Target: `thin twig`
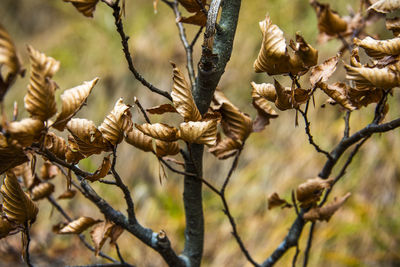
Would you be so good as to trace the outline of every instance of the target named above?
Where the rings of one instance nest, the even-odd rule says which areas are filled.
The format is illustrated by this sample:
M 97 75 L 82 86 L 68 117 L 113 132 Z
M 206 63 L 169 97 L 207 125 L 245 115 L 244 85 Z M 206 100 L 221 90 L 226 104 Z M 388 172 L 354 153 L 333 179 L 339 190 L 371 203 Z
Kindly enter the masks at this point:
M 236 153 L 235 157 L 233 161 L 230 169 L 229 170 L 227 177 L 225 179 L 221 189 L 221 194 L 224 195 L 225 191 L 226 188 L 230 180 L 230 178 L 232 175 L 237 166 L 240 155 L 244 145 L 244 142 L 243 144 L 239 150 Z
M 134 100 L 136 104 L 139 108 L 145 119 L 147 123 L 151 123 L 151 122 L 145 110 L 137 98 L 134 99 L 136 100 Z
M 311 249 L 313 237 L 314 232 L 315 228 L 316 222 L 312 222 L 310 226 L 309 235 L 308 234 L 307 245 L 304 254 L 303 267 L 306 267 L 308 263 L 309 255 Z
M 295 254 L 292 260 L 292 267 L 295 267 L 296 266 L 296 262 L 299 254 L 300 252 L 299 245 L 297 244 L 295 248 L 296 248 Z
M 118 244 L 116 243 L 115 245 L 118 257 L 121 263 L 126 263 L 120 251 Z
M 350 119 L 351 111 L 347 111 L 345 117 L 344 116 L 345 125 L 344 134 L 344 138 L 348 138 L 349 137 L 350 129 Z
M 114 22 L 121 39 L 121 41 L 125 58 L 128 64 L 129 69 L 136 79 L 140 82 L 151 91 L 158 94 L 163 96 L 168 99 L 172 101 L 172 98 L 168 92 L 157 88 L 146 80 L 136 69 L 133 63 L 131 55 L 129 50 L 128 41 L 129 37 L 126 36 L 123 25 L 122 20 L 120 16 L 120 12 L 121 10 L 119 6 L 119 0 L 116 0 L 112 5 L 108 5 L 113 9 Z
M 291 193 L 292 201 L 293 205 L 297 216 L 299 216 L 299 211 L 296 200 L 294 191 L 293 189 Z
M 31 239 L 30 236 L 30 232 L 28 222 L 26 222 L 24 228 L 24 234 L 26 239 L 25 250 L 25 259 L 26 263 L 29 267 L 33 267 L 34 266 L 31 262 L 29 248 Z
M 200 27 L 198 31 L 192 41 L 190 45 L 191 48 L 193 49 L 193 48 L 201 34 L 201 33 L 204 28 L 205 27 Z

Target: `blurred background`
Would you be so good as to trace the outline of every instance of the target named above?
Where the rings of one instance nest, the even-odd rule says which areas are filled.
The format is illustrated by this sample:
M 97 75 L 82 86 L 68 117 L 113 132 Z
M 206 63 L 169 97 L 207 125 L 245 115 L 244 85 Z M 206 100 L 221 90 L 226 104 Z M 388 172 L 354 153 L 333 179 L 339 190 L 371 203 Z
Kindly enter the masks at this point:
M 135 80 L 127 68 L 110 8 L 99 2 L 93 19 L 87 18 L 77 12 L 73 6 L 60 0 L 2 0 L 0 4 L 0 22 L 9 32 L 15 42 L 25 67 L 29 70 L 29 61 L 26 50 L 27 43 L 61 62 L 61 68 L 54 78 L 60 88 L 57 92 L 57 97 L 65 90 L 97 77 L 101 79 L 90 95 L 87 105 L 76 116 L 92 120 L 99 125 L 120 96 L 131 105 L 135 95 L 145 108 L 165 103 L 165 99 L 152 93 Z M 344 177 L 334 188 L 331 198 L 351 192 L 352 196 L 329 223 L 317 223 L 309 266 L 400 266 L 400 155 L 397 150 L 400 146 L 399 129 L 389 133 L 373 136 L 361 149 Z M 316 152 L 308 142 L 301 116 L 296 128 L 294 111 L 279 112 L 279 116 L 263 132 L 252 134 L 247 142 L 238 166 L 227 189 L 227 198 L 242 238 L 253 257 L 260 263 L 278 246 L 296 216 L 292 209 L 267 210 L 267 197 L 275 191 L 289 201 L 292 190 L 306 179 L 316 177 L 324 163 L 324 156 Z M 315 12 L 306 0 L 243 0 L 232 57 L 219 86 L 236 106 L 253 117 L 257 114 L 251 104 L 251 82 L 273 82 L 272 78 L 264 74 L 255 74 L 252 66 L 260 48 L 262 36 L 258 24 L 267 14 L 284 32 L 288 41 L 299 30 L 308 42 L 319 50 L 319 63 L 334 55 L 342 44 L 336 40 L 320 45 L 316 43 L 318 33 Z M 177 252 L 183 250 L 184 230 L 184 218 L 182 198 L 182 177 L 167 171 L 167 178 L 159 180 L 160 164 L 152 154 L 142 152 L 123 142 L 119 147 L 117 170 L 131 189 L 138 219 L 144 225 L 156 231 L 165 230 Z M 170 91 L 172 84 L 172 70 L 169 61 L 174 61 L 181 70 L 185 70 L 185 52 L 180 42 L 173 12 L 161 1 L 155 14 L 151 0 L 127 0 L 124 23 L 135 65 L 144 77 L 159 88 Z M 51 225 L 63 221 L 62 217 L 43 199 L 39 204 L 40 214 L 32 229 L 31 258 L 40 266 L 84 265 L 104 262 L 81 244 L 78 238 L 73 236 L 57 236 L 51 232 Z M 231 234 L 231 226 L 222 211 L 222 206 L 218 197 L 205 187 L 204 192 L 204 204 L 206 233 L 203 266 L 249 266 Z M 318 91 L 315 96 L 316 104 L 310 111 L 311 129 L 317 144 L 330 151 L 342 136 L 344 111 L 338 106 L 319 107 L 328 99 Z M 137 266 L 166 266 L 159 255 L 125 232 L 118 241 L 125 260 Z M 20 235 L 0 240 L 0 266 L 21 265 L 20 255 Z M 206 152 L 204 177 L 212 183 L 220 186 L 229 169 L 232 160 L 220 161 Z M 59 200 L 61 204 L 72 217 L 89 216 L 102 219 L 102 214 L 81 195 L 71 201 Z M 19 119 L 29 115 L 23 109 L 23 100 L 30 75 L 26 75 L 24 79 L 19 79 L 5 97 L 7 115 L 11 119 L 13 102 L 17 101 L 20 110 Z M 118 209 L 125 212 L 125 204 L 119 191 L 107 185 L 96 183 L 93 187 Z M 374 104 L 353 113 L 351 117 L 351 133 L 371 122 L 374 112 Z M 333 9 L 346 16 L 350 8 L 358 9 L 359 1 L 353 0 L 329 1 Z M 399 94 L 396 88 L 389 101 L 391 105 L 386 121 L 399 116 Z M 384 28 L 384 19 L 367 28 L 367 32 L 385 38 L 391 38 L 392 34 Z M 99 166 L 102 156 L 95 156 L 80 162 L 80 167 L 92 172 Z M 66 180 L 60 175 L 56 179 L 56 197 L 65 190 Z M 291 249 L 276 266 L 290 266 L 295 250 Z M 152 116 L 152 122 L 160 121 L 172 124 L 176 121 L 176 116 Z M 309 225 L 307 224 L 299 244 L 301 252 L 305 249 Z M 344 71 L 341 64 L 331 80 L 344 81 Z M 196 34 L 197 26 L 186 25 L 189 41 Z M 142 123 L 143 119 L 135 106 L 132 110 L 134 122 Z M 103 251 L 117 258 L 115 249 L 106 244 Z M 194 57 L 197 66 L 202 36 L 195 48 Z M 289 81 L 279 75 L 278 80 L 289 87 Z M 307 75 L 299 82 L 308 87 Z M 333 174 L 337 173 L 344 161 L 341 160 Z M 342 58 L 348 60 L 347 51 Z

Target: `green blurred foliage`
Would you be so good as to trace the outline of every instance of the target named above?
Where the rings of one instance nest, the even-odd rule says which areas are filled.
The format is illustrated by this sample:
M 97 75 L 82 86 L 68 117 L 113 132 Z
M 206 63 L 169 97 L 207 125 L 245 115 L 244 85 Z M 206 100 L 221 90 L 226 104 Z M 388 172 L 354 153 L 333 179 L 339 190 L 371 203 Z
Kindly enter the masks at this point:
M 13 37 L 25 65 L 29 72 L 29 64 L 25 46 L 29 44 L 62 62 L 61 68 L 54 78 L 62 91 L 96 77 L 102 78 L 89 98 L 87 106 L 76 115 L 100 123 L 119 97 L 132 104 L 135 95 L 145 107 L 166 103 L 164 99 L 149 92 L 128 71 L 110 9 L 104 4 L 98 4 L 94 19 L 85 18 L 70 5 L 60 0 L 23 1 L 19 0 L 2 0 L 0 4 L 0 21 Z M 396 148 L 400 147 L 399 130 L 371 138 L 356 157 L 344 178 L 335 188 L 332 195 L 337 197 L 352 191 L 352 196 L 346 204 L 329 222 L 317 225 L 309 266 L 400 266 L 400 260 L 400 155 Z M 252 135 L 247 142 L 238 167 L 227 190 L 228 200 L 243 239 L 252 255 L 259 261 L 265 259 L 282 240 L 295 216 L 293 210 L 267 210 L 267 196 L 275 191 L 287 199 L 298 184 L 317 175 L 324 162 L 324 156 L 317 154 L 308 143 L 301 118 L 299 127 L 295 127 L 295 111 L 288 111 L 281 114 L 264 132 Z M 317 31 L 315 14 L 308 1 L 278 0 L 243 1 L 233 54 L 219 86 L 236 105 L 254 117 L 256 111 L 251 107 L 250 81 L 265 82 L 273 80 L 264 74 L 254 74 L 252 64 L 258 53 L 261 39 L 258 23 L 269 13 L 273 22 L 281 28 L 289 40 L 298 31 L 320 51 L 319 61 L 335 55 L 341 44 L 337 41 L 331 41 L 323 45 L 316 44 Z M 159 182 L 160 165 L 154 156 L 139 151 L 126 144 L 119 146 L 117 170 L 131 189 L 137 215 L 141 223 L 157 231 L 164 229 L 178 252 L 183 248 L 184 217 L 182 200 L 182 177 L 167 171 L 168 177 Z M 179 38 L 174 16 L 167 6 L 160 2 L 156 15 L 150 0 L 127 0 L 124 23 L 135 65 L 144 77 L 160 88 L 170 91 L 172 71 L 168 60 L 175 61 L 181 69 L 185 70 L 185 54 Z M 63 219 L 42 200 L 38 220 L 33 226 L 32 258 L 46 265 L 69 264 L 87 264 L 102 261 L 84 248 L 75 237 L 56 236 L 51 232 L 49 222 L 57 223 Z M 217 196 L 205 188 L 204 201 L 206 231 L 203 266 L 249 266 L 230 233 L 231 228 Z M 328 98 L 318 92 L 315 99 L 316 104 L 310 113 L 312 131 L 317 143 L 329 151 L 340 139 L 343 131 L 343 110 L 336 106 L 320 107 Z M 126 261 L 140 266 L 165 266 L 156 253 L 125 232 L 119 242 Z M 207 154 L 205 158 L 205 178 L 214 184 L 221 184 L 231 164 L 230 160 L 217 162 L 214 157 Z M 100 212 L 81 195 L 73 201 L 59 201 L 74 218 L 82 215 L 102 218 Z M 23 110 L 23 101 L 29 74 L 24 79 L 19 79 L 4 99 L 9 118 L 15 100 L 20 108 L 20 118 L 28 116 Z M 1 263 L 19 262 L 18 250 L 12 250 L 10 246 L 18 247 L 19 237 L 0 241 Z M 124 202 L 119 191 L 103 184 L 92 184 L 97 191 L 120 210 L 125 210 Z M 355 112 L 351 117 L 352 133 L 371 120 L 374 111 L 372 106 Z M 332 7 L 341 14 L 347 14 L 348 5 L 358 10 L 358 1 L 330 1 Z M 399 115 L 397 88 L 390 100 L 391 106 L 387 120 Z M 103 157 L 97 156 L 81 162 L 83 168 L 94 171 Z M 390 37 L 381 20 L 369 28 L 370 33 Z M 294 252 L 292 248 L 276 266 L 290 266 Z M 57 179 L 56 197 L 65 190 L 66 183 L 61 174 Z M 304 251 L 308 230 L 305 230 L 300 241 L 300 250 Z M 190 40 L 195 35 L 197 27 L 188 25 L 187 31 Z M 200 53 L 201 37 L 195 48 L 194 57 L 197 63 Z M 135 106 L 133 112 L 135 122 L 144 122 Z M 116 258 L 116 251 L 107 245 L 102 249 Z M 155 116 L 154 121 L 169 121 L 170 117 Z M 344 71 L 338 71 L 335 79 L 343 79 Z M 278 77 L 279 81 L 289 86 L 287 78 Z M 300 83 L 307 85 L 306 76 Z

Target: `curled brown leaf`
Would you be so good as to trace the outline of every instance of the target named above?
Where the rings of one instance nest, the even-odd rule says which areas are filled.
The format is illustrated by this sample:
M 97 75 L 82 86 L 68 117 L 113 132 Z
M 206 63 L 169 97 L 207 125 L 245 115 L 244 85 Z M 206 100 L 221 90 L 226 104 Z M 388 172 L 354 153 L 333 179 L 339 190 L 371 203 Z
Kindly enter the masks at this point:
M 62 225 L 62 227 L 55 227 L 56 231 L 58 229 L 57 233 L 60 234 L 79 234 L 95 224 L 101 222 L 101 220 L 96 220 L 92 218 L 82 216 L 84 217 L 79 217 L 79 218 L 70 222 L 66 225 Z
M 335 198 L 333 202 L 326 205 L 322 207 L 315 207 L 311 209 L 303 215 L 304 220 L 313 221 L 319 220 L 320 221 L 329 221 L 330 219 L 333 215 L 346 201 L 351 195 L 351 193 L 347 193 L 346 195 L 340 198 Z

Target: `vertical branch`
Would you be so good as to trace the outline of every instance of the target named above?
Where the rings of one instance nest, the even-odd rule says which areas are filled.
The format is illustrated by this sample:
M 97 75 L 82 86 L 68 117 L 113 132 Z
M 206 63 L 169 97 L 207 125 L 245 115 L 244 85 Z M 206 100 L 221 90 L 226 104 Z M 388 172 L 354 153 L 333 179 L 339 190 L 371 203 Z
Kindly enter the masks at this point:
M 25 256 L 24 259 L 26 263 L 29 267 L 33 267 L 33 265 L 31 262 L 29 248 L 31 239 L 30 236 L 30 232 L 28 222 L 26 222 L 24 226 L 23 238 L 26 243 L 23 242 L 25 251 L 24 252 Z

